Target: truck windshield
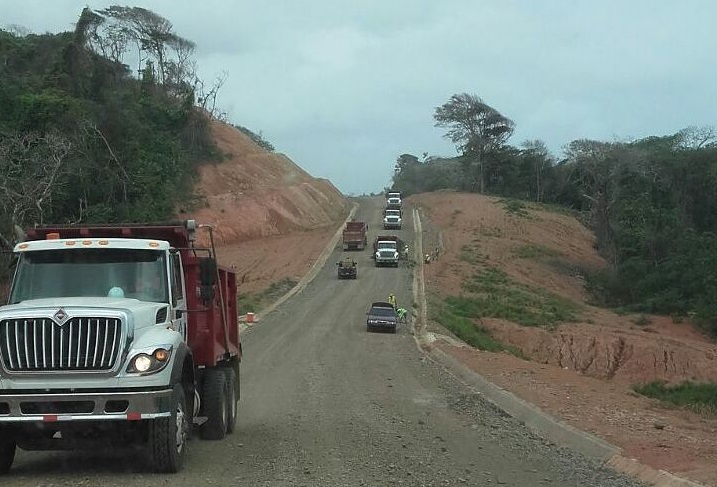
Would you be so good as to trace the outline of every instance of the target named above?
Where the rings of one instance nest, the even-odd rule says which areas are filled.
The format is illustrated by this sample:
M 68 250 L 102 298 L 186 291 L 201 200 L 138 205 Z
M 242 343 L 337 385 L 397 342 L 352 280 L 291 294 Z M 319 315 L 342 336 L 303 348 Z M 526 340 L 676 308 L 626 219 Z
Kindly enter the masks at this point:
M 63 297 L 98 297 L 102 296 L 134 298 L 145 301 L 168 302 L 168 292 L 165 257 L 163 251 L 136 249 L 72 249 L 33 251 L 23 253 L 20 257 L 16 277 L 11 290 L 10 304 L 32 299 Z
M 396 248 L 396 243 L 394 242 L 387 241 L 383 242 L 378 242 L 378 249 L 381 250 L 395 250 Z

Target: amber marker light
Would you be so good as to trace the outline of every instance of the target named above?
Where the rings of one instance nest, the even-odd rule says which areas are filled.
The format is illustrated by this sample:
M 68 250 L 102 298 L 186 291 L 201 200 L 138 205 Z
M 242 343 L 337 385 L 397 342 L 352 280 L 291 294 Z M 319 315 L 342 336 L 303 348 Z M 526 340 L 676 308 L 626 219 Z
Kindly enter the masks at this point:
M 167 360 L 168 358 L 168 352 L 163 349 L 159 349 L 154 352 L 154 356 L 157 361 L 163 362 Z

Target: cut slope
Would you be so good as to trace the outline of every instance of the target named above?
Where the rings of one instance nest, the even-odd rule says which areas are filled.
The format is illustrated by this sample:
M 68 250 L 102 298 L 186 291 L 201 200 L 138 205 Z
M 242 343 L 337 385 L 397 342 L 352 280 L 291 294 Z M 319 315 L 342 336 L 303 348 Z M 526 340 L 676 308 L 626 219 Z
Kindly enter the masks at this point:
M 239 276 L 241 293 L 261 290 L 282 279 L 298 280 L 309 268 L 349 212 L 349 202 L 328 180 L 314 178 L 284 155 L 266 151 L 237 129 L 221 122 L 212 122 L 212 133 L 219 149 L 226 159 L 219 163 L 207 163 L 199 168 L 200 179 L 195 188 L 195 198 L 205 203 L 196 209 L 178 212 L 181 218 L 194 218 L 200 223 L 213 225 L 215 229 L 215 240 L 221 262 L 234 268 Z
M 510 205 L 498 199 L 479 195 L 442 192 L 411 197 L 414 204 L 421 207 L 430 221 L 442 231 L 443 255 L 426 269 L 430 291 L 439 296 L 459 295 L 465 291 L 463 281 L 490 267 L 502 271 L 511 282 L 544 292 L 548 292 L 575 302 L 581 309 L 578 322 L 561 324 L 553 329 L 520 326 L 503 320 L 489 317 L 479 321 L 500 341 L 518 348 L 532 360 L 568 368 L 593 377 L 615 380 L 627 384 L 660 379 L 675 383 L 684 380 L 717 381 L 717 345 L 686 323 L 678 324 L 664 317 L 619 316 L 612 312 L 587 305 L 584 287 L 584 272 L 604 267 L 606 262 L 597 254 L 593 235 L 573 217 L 532 206 L 511 212 Z
M 505 212 L 520 205 L 503 204 L 495 198 L 446 192 L 413 196 L 408 200 L 422 210 L 424 248 L 442 248 L 437 258 L 424 268 L 428 293 L 434 297 L 434 308 L 441 296 L 460 295 L 462 279 L 490 266 L 496 267 L 520 285 L 537 287 L 581 304 L 580 322 L 560 325 L 551 329 L 532 328 L 493 318 L 477 320 L 502 341 L 521 349 L 530 361 L 505 353 L 493 353 L 476 350 L 450 338 L 442 339 L 443 328 L 430 321 L 428 327 L 438 339 L 432 345 L 448 353 L 492 382 L 578 429 L 590 432 L 622 448 L 626 458 L 634 458 L 658 470 L 665 470 L 710 485 L 717 485 L 717 420 L 688 410 L 665 407 L 662 403 L 634 394 L 631 384 L 660 379 L 676 382 L 686 379 L 717 381 L 717 345 L 687 323 L 675 323 L 666 316 L 622 316 L 586 305 L 582 270 L 606 265 L 596 253 L 592 235 L 573 218 L 531 207 L 522 212 Z

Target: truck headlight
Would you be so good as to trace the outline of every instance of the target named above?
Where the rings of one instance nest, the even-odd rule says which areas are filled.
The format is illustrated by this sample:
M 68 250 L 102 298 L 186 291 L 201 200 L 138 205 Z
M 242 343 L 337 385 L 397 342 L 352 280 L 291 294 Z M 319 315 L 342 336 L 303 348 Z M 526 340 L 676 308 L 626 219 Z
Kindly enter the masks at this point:
M 151 368 L 152 364 L 152 357 L 148 355 L 144 354 L 140 354 L 135 357 L 133 361 L 132 366 L 136 371 L 141 373 L 146 372 Z
M 140 351 L 133 356 L 130 360 L 127 369 L 127 373 L 142 374 L 149 374 L 158 372 L 165 368 L 169 361 L 171 354 L 171 347 L 164 348 L 160 347 L 151 351 Z
M 394 252 L 394 258 L 398 258 L 399 256 L 398 252 Z

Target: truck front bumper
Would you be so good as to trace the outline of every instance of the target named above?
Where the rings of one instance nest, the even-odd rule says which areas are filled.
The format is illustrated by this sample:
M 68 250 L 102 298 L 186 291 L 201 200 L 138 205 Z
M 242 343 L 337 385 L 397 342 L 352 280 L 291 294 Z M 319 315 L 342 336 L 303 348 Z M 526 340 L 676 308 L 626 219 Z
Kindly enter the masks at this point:
M 163 390 L 90 393 L 53 393 L 0 395 L 0 423 L 76 421 L 134 421 L 171 416 L 172 388 Z

